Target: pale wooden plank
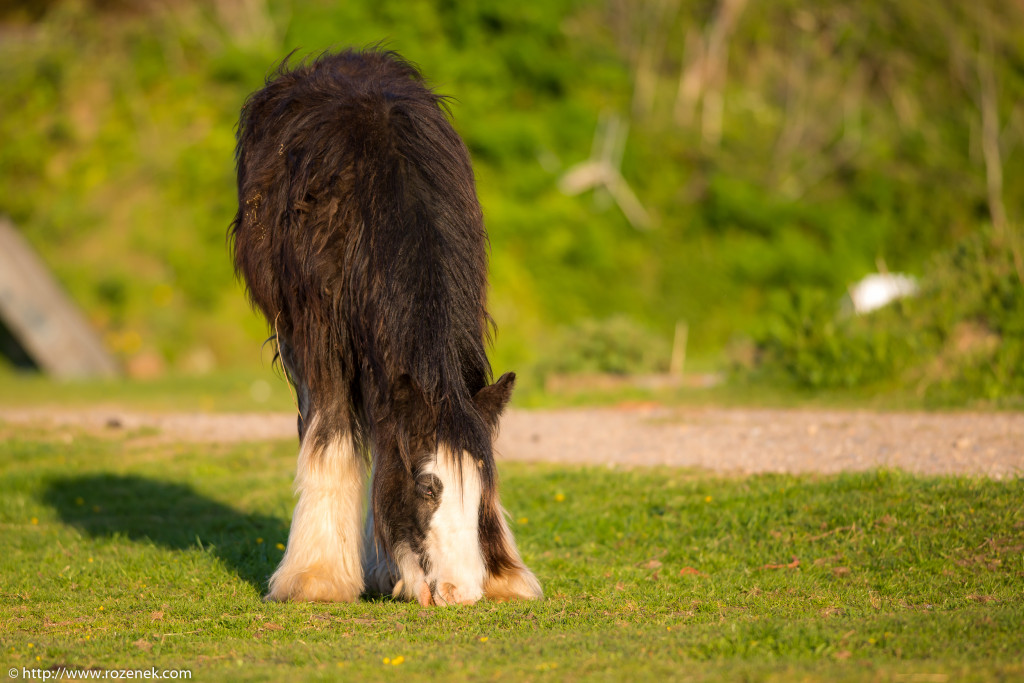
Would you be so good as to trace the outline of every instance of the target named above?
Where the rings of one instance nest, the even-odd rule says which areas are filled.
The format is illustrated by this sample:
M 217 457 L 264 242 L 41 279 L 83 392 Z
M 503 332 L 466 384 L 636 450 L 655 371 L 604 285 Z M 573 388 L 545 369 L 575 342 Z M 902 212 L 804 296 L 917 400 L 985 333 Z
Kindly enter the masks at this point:
M 42 370 L 56 378 L 69 379 L 92 377 L 111 377 L 119 374 L 118 365 L 104 348 L 98 335 L 60 286 L 41 259 L 8 219 L 0 217 L 0 316 L 11 333 Z

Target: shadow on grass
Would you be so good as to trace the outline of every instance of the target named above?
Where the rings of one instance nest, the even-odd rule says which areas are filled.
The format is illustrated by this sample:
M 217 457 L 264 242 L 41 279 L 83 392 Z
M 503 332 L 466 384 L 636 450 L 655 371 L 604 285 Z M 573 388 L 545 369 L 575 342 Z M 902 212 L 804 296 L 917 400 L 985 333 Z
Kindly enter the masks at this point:
M 55 509 L 64 523 L 76 527 L 93 538 L 111 538 L 121 536 L 137 541 L 147 540 L 157 545 L 176 550 L 205 548 L 257 590 L 263 593 L 268 578 L 281 555 L 275 544 L 285 542 L 288 530 L 287 521 L 276 517 L 244 513 L 200 494 L 188 485 L 129 475 L 92 474 L 54 479 L 44 490 L 42 500 Z

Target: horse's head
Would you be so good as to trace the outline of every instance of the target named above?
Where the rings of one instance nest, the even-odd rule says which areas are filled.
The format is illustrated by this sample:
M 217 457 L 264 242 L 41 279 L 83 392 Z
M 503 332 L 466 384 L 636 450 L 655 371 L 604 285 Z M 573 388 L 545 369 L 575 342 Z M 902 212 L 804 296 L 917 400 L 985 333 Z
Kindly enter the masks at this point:
M 390 590 L 396 596 L 417 600 L 422 604 L 472 604 L 485 596 L 500 599 L 541 597 L 539 582 L 522 563 L 498 499 L 491 444 L 501 414 L 514 388 L 515 374 L 507 373 L 493 384 L 482 388 L 472 399 L 473 409 L 464 428 L 483 436 L 466 440 L 467 445 L 453 446 L 440 417 L 407 375 L 393 388 L 393 442 L 399 453 L 375 459 L 372 506 L 378 547 L 390 559 L 387 574 L 390 580 L 376 581 L 376 588 Z

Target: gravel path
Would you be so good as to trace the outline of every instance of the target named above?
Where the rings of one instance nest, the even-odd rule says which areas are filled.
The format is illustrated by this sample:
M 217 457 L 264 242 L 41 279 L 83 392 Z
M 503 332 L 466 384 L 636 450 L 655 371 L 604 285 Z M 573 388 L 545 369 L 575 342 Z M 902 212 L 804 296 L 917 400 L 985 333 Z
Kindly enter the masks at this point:
M 635 409 L 581 409 L 538 411 L 511 410 L 504 418 L 497 448 L 499 459 L 625 466 L 673 465 L 739 473 L 778 472 L 836 472 L 885 466 L 923 474 L 975 474 L 998 478 L 1024 475 L 1024 414 L 1005 413 L 985 414 L 878 413 L 855 411 L 782 410 L 643 407 Z M 19 426 L 83 430 L 95 434 L 134 433 L 134 438 L 167 441 L 228 442 L 296 438 L 294 414 L 202 414 L 125 412 L 117 410 L 75 410 L 0 409 L 0 439 Z

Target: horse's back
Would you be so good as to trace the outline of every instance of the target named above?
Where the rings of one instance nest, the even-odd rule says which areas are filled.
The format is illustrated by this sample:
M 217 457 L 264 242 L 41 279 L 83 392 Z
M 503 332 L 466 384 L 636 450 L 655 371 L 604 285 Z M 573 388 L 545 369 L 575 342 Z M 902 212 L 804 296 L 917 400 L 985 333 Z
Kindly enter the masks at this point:
M 429 393 L 450 393 L 450 384 L 468 378 L 477 390 L 489 373 L 482 341 L 485 335 L 486 237 L 467 150 L 447 118 L 442 98 L 426 87 L 416 69 L 392 53 L 375 51 L 329 54 L 291 68 L 286 64 L 246 102 L 240 122 L 237 148 L 239 211 L 232 229 L 236 269 L 245 278 L 252 301 L 291 343 L 303 373 L 323 380 L 346 369 L 350 375 L 360 363 L 388 379 L 407 372 Z

